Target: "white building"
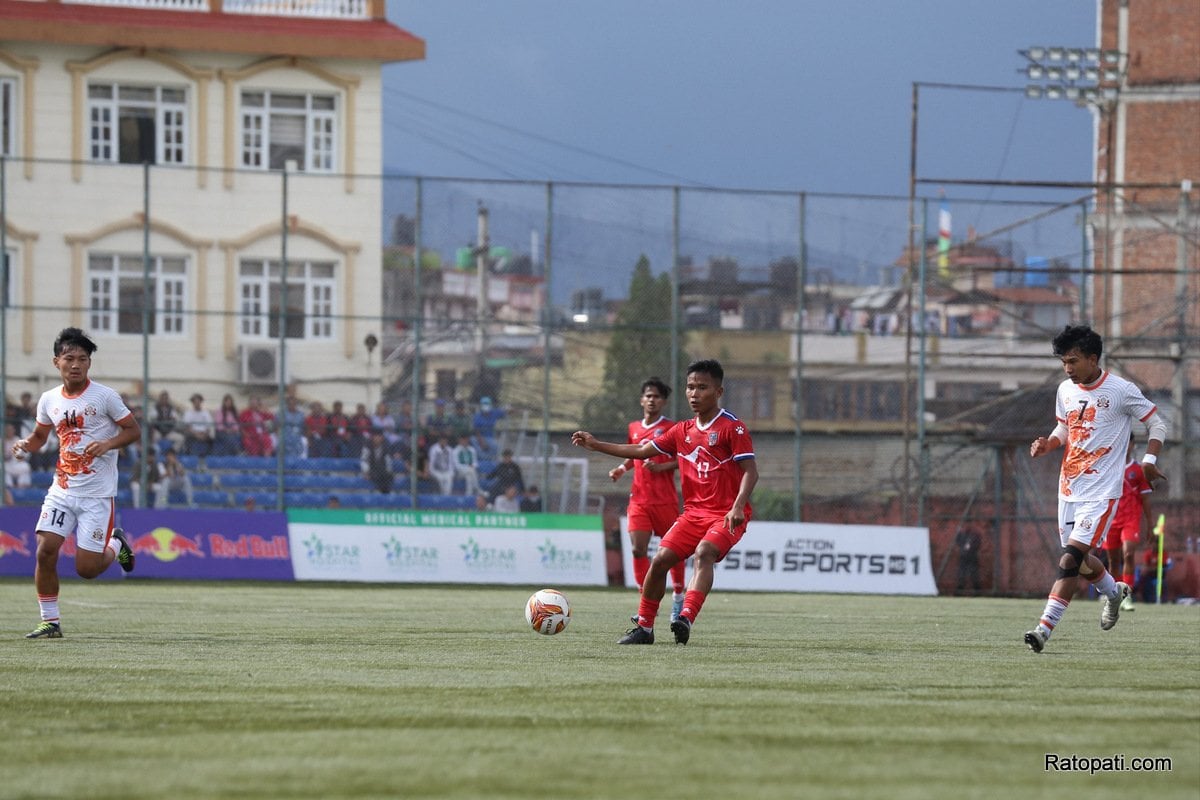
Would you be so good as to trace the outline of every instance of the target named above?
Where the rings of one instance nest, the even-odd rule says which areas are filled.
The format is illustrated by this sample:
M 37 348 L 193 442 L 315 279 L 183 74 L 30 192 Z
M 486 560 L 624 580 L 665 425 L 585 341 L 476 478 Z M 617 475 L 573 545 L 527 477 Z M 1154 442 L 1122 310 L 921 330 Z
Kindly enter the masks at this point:
M 4 178 L 8 280 L 4 342 L 9 397 L 56 379 L 50 359 L 52 338 L 67 324 L 84 328 L 100 344 L 97 378 L 121 390 L 140 385 L 145 343 L 154 389 L 168 388 L 179 401 L 198 388 L 214 401 L 227 391 L 239 397 L 249 386 L 277 384 L 280 304 L 285 302 L 281 266 L 286 252 L 288 378 L 310 396 L 358 401 L 379 372 L 363 355 L 364 338 L 378 331 L 381 312 L 381 186 L 382 156 L 382 64 L 424 58 L 424 42 L 385 20 L 383 0 L 102 0 L 92 3 L 37 0 L 0 0 L 0 148 L 7 160 Z M 152 297 L 142 291 L 146 252 Z

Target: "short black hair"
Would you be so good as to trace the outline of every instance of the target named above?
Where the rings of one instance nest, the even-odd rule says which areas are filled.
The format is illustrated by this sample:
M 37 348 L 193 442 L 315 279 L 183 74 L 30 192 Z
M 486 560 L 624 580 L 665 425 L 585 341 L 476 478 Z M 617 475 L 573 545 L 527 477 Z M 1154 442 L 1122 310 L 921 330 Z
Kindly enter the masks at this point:
M 99 348 L 81 329 L 74 327 L 68 327 L 61 330 L 53 345 L 53 353 L 57 358 L 65 348 L 73 346 L 82 349 L 90 356 Z
M 1101 357 L 1103 350 L 1103 342 L 1102 337 L 1088 326 L 1084 325 L 1073 326 L 1067 325 L 1052 341 L 1053 352 L 1055 356 L 1063 356 L 1074 349 L 1078 349 L 1083 355 Z
M 669 398 L 672 390 L 666 383 L 656 376 L 652 376 L 643 382 L 640 391 L 644 394 L 647 388 L 654 388 L 661 394 L 664 399 Z
M 702 359 L 693 362 L 688 366 L 686 374 L 690 375 L 694 373 L 704 373 L 709 375 L 716 380 L 718 384 L 723 383 L 724 370 L 719 362 L 714 359 Z

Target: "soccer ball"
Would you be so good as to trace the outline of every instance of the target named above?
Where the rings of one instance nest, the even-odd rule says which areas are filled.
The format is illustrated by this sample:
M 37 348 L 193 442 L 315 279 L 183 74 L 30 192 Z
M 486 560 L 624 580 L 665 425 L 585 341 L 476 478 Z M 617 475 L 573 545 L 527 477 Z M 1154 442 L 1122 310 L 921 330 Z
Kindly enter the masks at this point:
M 534 631 L 544 635 L 552 635 L 562 632 L 571 620 L 571 610 L 568 600 L 561 591 L 554 589 L 543 589 L 534 593 L 528 600 L 525 607 L 525 618 Z

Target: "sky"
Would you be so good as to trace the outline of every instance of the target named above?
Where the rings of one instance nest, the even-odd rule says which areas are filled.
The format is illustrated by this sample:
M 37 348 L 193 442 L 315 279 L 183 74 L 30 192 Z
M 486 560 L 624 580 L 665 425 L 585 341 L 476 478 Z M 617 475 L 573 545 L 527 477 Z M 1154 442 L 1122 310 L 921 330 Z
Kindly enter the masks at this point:
M 917 169 L 919 197 L 936 198 L 943 190 L 953 208 L 956 242 L 967 228 L 993 230 L 1037 214 L 1041 204 L 1079 198 L 1083 191 L 964 185 L 962 181 L 1091 181 L 1093 115 L 1069 102 L 1025 99 L 1022 50 L 1034 45 L 1091 46 L 1096 40 L 1096 4 L 1091 0 L 842 0 L 818 3 L 805 0 L 612 0 L 592 4 L 566 0 L 387 0 L 388 20 L 426 40 L 426 59 L 384 66 L 384 172 L 394 175 L 764 190 L 906 199 L 909 193 L 913 84 L 919 85 Z M 607 200 L 594 192 L 578 212 L 599 229 L 570 242 L 570 225 L 556 225 L 559 257 L 576 258 L 571 273 L 603 274 L 605 290 L 620 291 L 627 273 L 610 269 L 613 259 L 630 264 L 646 249 L 656 270 L 671 258 L 660 246 L 670 225 L 669 201 L 647 195 L 644 210 L 627 194 Z M 692 196 L 681 251 L 701 261 L 724 254 L 761 267 L 794 251 L 794 202 L 737 203 Z M 858 282 L 880 282 L 906 241 L 905 201 L 889 205 L 827 199 L 813 205 L 809 245 L 820 248 L 831 268 L 860 272 Z M 1073 213 L 1020 228 L 1020 253 L 1078 260 L 1081 236 Z M 537 191 L 523 199 L 491 197 L 488 204 L 511 205 L 511 213 L 492 213 L 496 233 L 524 252 L 540 229 Z M 474 197 L 429 202 L 446 220 L 428 223 L 426 242 L 445 248 L 473 236 Z M 627 249 L 596 260 L 598 235 L 611 250 L 623 239 Z M 1012 88 L 1012 92 L 941 88 L 933 84 Z M 1033 203 L 1008 209 L 971 201 Z M 558 283 L 556 297 L 577 287 Z
M 431 175 L 639 183 L 908 195 L 913 82 L 1024 87 L 1019 50 L 1035 44 L 1093 45 L 1097 5 L 1089 0 L 904 0 L 842 0 L 820 3 L 803 0 L 611 0 L 592 4 L 565 0 L 387 0 L 388 18 L 426 41 L 426 60 L 385 67 L 385 165 L 390 170 Z M 1090 180 L 1091 114 L 1066 101 L 1026 100 L 1021 94 L 920 88 L 918 172 L 921 177 Z

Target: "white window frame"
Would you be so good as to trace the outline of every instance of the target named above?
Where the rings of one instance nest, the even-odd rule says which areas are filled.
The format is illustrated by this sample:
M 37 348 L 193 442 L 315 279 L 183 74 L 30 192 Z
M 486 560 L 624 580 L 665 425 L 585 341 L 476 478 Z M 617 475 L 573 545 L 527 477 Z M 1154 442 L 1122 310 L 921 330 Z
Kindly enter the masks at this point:
M 143 335 L 141 324 L 142 306 L 122 309 L 121 298 L 125 291 L 136 293 L 139 299 L 144 296 L 143 283 L 145 272 L 142 255 L 129 253 L 95 252 L 88 254 L 87 278 L 90 330 L 113 335 Z M 169 255 L 151 255 L 149 276 L 153 286 L 149 335 L 181 338 L 189 334 L 185 310 L 189 305 L 188 280 L 191 271 L 190 260 L 187 256 Z M 136 314 L 136 324 L 122 324 L 124 316 Z
M 242 168 L 279 171 L 290 157 L 272 158 L 272 121 L 281 124 L 299 118 L 304 123 L 301 139 L 295 143 L 302 150 L 295 159 L 299 171 L 322 173 L 334 173 L 338 167 L 339 126 L 338 121 L 339 106 L 337 92 L 306 92 L 244 89 L 241 93 L 240 135 L 241 143 L 239 162 Z M 303 107 L 282 105 L 285 98 L 293 100 L 302 99 Z
M 120 162 L 119 124 L 123 114 L 136 110 L 152 112 L 154 121 L 154 164 L 184 165 L 189 163 L 188 108 L 189 93 L 186 87 L 157 85 L 149 86 L 126 83 L 91 81 L 88 85 L 87 111 L 88 115 L 87 145 L 90 160 L 117 163 L 141 163 L 137 162 Z M 122 98 L 122 91 L 138 92 L 153 91 L 153 99 Z M 96 92 L 106 91 L 109 97 L 92 96 Z M 182 94 L 182 99 L 173 99 L 175 94 Z
M 8 157 L 16 157 L 18 150 L 18 86 L 15 78 L 0 76 L 0 155 Z
M 333 341 L 338 332 L 334 323 L 338 301 L 336 287 L 338 265 L 336 261 L 307 260 L 289 261 L 287 275 L 288 292 L 294 299 L 293 305 L 302 305 L 302 314 L 289 314 L 287 338 L 314 341 Z M 276 340 L 278 336 L 278 302 L 281 295 L 281 262 L 276 259 L 245 258 L 239 263 L 238 290 L 241 338 L 248 341 Z

